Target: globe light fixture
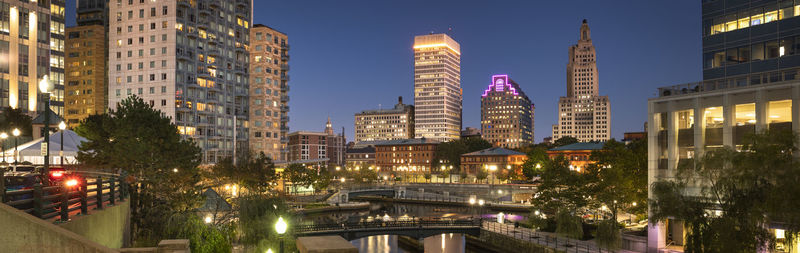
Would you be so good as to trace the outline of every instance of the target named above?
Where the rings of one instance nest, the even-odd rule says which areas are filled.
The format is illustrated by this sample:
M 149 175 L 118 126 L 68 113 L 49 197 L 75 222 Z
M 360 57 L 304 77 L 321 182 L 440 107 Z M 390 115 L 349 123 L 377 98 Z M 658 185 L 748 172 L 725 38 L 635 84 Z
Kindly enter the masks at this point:
M 16 128 L 12 130 L 12 135 L 16 137 L 18 137 L 21 133 L 19 129 L 17 128 Z
M 42 78 L 42 80 L 40 81 L 38 86 L 41 93 L 49 93 L 50 88 L 50 84 L 48 80 L 48 76 L 46 75 L 45 74 Z
M 287 230 L 288 226 L 287 224 L 282 217 L 279 217 L 279 218 L 275 226 L 276 231 L 279 235 L 283 235 Z
M 63 121 L 61 121 L 58 126 L 59 129 L 63 131 L 64 130 L 65 130 L 67 126 L 65 122 Z

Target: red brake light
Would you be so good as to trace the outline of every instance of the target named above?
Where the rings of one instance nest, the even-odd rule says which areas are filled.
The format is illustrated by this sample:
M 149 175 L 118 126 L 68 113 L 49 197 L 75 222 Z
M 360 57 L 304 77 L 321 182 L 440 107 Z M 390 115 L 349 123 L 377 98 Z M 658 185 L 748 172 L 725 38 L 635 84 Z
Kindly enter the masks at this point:
M 79 182 L 75 179 L 70 179 L 65 182 L 66 186 L 71 187 L 76 186 L 78 183 Z
M 63 176 L 63 171 L 52 171 L 51 174 L 51 176 L 55 178 L 59 178 Z

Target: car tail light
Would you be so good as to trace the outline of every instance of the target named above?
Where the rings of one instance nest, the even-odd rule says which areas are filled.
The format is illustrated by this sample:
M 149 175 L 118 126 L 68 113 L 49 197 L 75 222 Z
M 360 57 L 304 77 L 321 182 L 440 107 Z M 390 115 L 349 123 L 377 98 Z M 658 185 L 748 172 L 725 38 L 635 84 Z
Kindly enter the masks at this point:
M 65 184 L 68 187 L 72 187 L 78 185 L 78 183 L 77 179 L 70 179 L 66 181 Z
M 63 176 L 64 172 L 65 171 L 52 171 L 51 174 L 52 177 L 55 178 L 61 178 Z

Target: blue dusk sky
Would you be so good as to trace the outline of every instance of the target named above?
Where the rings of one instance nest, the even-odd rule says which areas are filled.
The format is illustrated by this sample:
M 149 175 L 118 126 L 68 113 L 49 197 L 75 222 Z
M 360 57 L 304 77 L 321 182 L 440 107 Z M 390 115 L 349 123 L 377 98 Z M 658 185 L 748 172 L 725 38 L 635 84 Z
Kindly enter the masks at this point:
M 535 118 L 535 142 L 551 135 L 551 128 L 557 121 L 557 103 L 559 96 L 566 96 L 566 67 L 569 47 L 578 41 L 581 21 L 587 19 L 597 54 L 600 94 L 609 96 L 611 103 L 612 137 L 621 139 L 624 132 L 642 131 L 647 111 L 647 99 L 655 96 L 657 87 L 701 80 L 701 1 L 578 0 L 574 1 L 380 0 L 281 0 L 275 1 L 255 0 L 254 23 L 266 25 L 288 34 L 290 46 L 290 131 L 322 131 L 329 115 L 337 132 L 344 128 L 349 141 L 353 138 L 354 113 L 367 109 L 387 108 L 395 104 L 398 96 L 403 96 L 406 103 L 413 103 L 413 36 L 445 31 L 452 27 L 451 35 L 462 47 L 461 69 L 463 97 L 463 127 L 480 127 L 480 96 L 494 74 L 509 74 L 536 105 Z M 68 1 L 68 24 L 74 24 L 74 1 Z

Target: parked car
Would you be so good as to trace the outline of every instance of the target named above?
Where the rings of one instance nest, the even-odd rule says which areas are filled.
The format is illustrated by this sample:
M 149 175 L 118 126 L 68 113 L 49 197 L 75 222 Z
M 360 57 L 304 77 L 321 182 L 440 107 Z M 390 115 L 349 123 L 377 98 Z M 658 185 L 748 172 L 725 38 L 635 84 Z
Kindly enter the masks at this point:
M 4 181 L 8 199 L 8 201 L 14 201 L 33 198 L 33 193 L 17 194 L 7 194 L 17 191 L 33 189 L 35 184 L 43 184 L 44 187 L 50 184 L 39 174 L 30 172 L 4 172 Z M 33 204 L 29 203 L 18 207 L 18 208 L 25 209 L 32 208 Z

